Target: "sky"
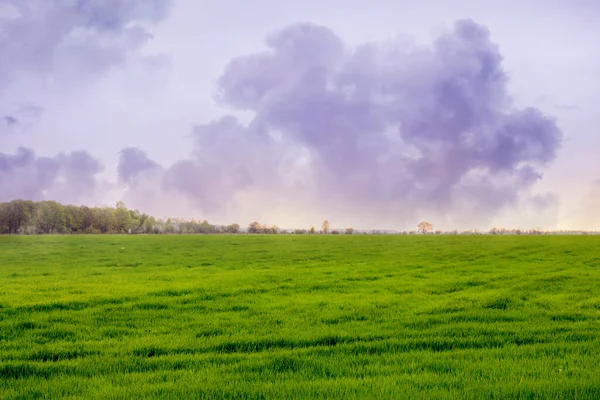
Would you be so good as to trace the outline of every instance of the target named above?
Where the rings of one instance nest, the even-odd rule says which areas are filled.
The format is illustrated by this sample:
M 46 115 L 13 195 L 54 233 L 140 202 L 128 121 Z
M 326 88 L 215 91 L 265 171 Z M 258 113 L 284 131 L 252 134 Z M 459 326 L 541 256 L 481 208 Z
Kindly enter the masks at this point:
M 425 219 L 441 229 L 488 229 L 493 226 L 527 229 L 600 229 L 600 166 L 596 154 L 600 146 L 600 114 L 596 112 L 600 99 L 600 52 L 596 43 L 600 33 L 600 6 L 593 0 L 541 0 L 489 2 L 474 0 L 371 0 L 308 0 L 304 2 L 209 0 L 0 0 L 0 202 L 19 198 L 91 205 L 114 205 L 118 200 L 153 215 L 205 219 L 215 223 L 248 223 L 255 220 L 288 228 L 317 226 L 327 218 L 333 228 L 386 229 L 409 230 Z

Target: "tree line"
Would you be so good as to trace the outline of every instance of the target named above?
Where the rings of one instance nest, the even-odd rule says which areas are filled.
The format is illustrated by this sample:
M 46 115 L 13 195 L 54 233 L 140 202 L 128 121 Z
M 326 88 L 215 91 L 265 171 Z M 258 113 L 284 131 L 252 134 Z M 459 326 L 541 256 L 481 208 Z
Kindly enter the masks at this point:
M 243 232 L 238 224 L 222 225 L 211 224 L 207 221 L 186 220 L 174 218 L 159 219 L 136 210 L 129 210 L 123 202 L 119 201 L 115 207 L 92 207 L 61 204 L 55 201 L 46 201 L 15 200 L 8 202 L 0 203 L 0 234 L 16 234 L 25 235 L 48 234 L 234 234 Z M 264 225 L 254 220 L 244 231 L 251 234 L 278 234 L 282 233 L 309 234 L 338 234 L 342 232 L 330 231 L 328 221 L 324 221 L 321 230 L 317 230 L 313 227 L 308 229 L 283 230 L 275 225 Z M 344 233 L 349 234 L 355 233 L 353 228 L 347 228 Z
M 235 224 L 224 226 L 213 225 L 207 221 L 185 220 L 170 218 L 165 220 L 155 218 L 138 210 L 129 210 L 123 202 L 118 202 L 115 207 L 93 207 L 69 205 L 63 205 L 54 201 L 45 201 L 35 202 L 27 200 L 15 200 L 5 203 L 0 203 L 0 234 L 23 234 L 27 235 L 42 234 L 113 234 L 126 233 L 137 234 L 184 233 L 193 234 L 238 233 L 240 229 L 239 225 Z
M 243 232 L 238 224 L 222 225 L 211 224 L 207 221 L 186 220 L 174 218 L 159 219 L 136 210 L 129 210 L 122 201 L 118 202 L 115 207 L 93 207 L 70 205 L 63 205 L 54 201 L 44 201 L 14 200 L 10 202 L 0 203 L 0 234 L 20 234 L 24 235 L 47 234 L 210 234 L 234 234 Z M 434 230 L 433 224 L 425 221 L 418 224 L 416 231 L 394 233 L 403 235 L 426 234 L 476 235 L 480 234 L 499 235 L 599 234 L 599 231 L 543 231 L 539 229 L 524 230 L 516 229 L 506 229 L 494 227 L 487 232 L 472 230 L 462 232 Z M 324 220 L 320 230 L 313 227 L 306 229 L 283 230 L 275 225 L 264 225 L 255 220 L 244 231 L 251 234 L 278 234 L 282 233 L 303 234 L 385 234 L 381 231 L 356 231 L 350 227 L 343 230 L 330 229 L 329 221 Z

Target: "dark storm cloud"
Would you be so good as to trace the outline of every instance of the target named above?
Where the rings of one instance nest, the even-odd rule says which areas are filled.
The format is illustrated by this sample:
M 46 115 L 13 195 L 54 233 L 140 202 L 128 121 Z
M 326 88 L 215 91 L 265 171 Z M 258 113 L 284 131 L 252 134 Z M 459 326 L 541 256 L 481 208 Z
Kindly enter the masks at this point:
M 273 189 L 285 185 L 285 161 L 302 149 L 308 154 L 303 172 L 314 177 L 310 184 L 319 197 L 328 196 L 363 207 L 370 203 L 409 204 L 450 212 L 461 204 L 475 205 L 483 211 L 493 211 L 515 202 L 521 194 L 541 179 L 541 168 L 554 159 L 562 137 L 554 119 L 533 108 L 515 109 L 507 92 L 508 77 L 502 67 L 502 57 L 486 28 L 470 20 L 460 20 L 455 23 L 452 31 L 442 35 L 429 47 L 410 46 L 403 43 L 369 43 L 349 49 L 330 29 L 312 24 L 295 25 L 268 36 L 267 51 L 236 57 L 228 64 L 219 80 L 219 100 L 230 108 L 252 112 L 254 117 L 247 127 L 230 117 L 198 127 L 194 133 L 194 152 L 190 159 L 179 162 L 168 170 L 163 185 L 212 208 L 225 203 L 238 191 L 248 187 Z

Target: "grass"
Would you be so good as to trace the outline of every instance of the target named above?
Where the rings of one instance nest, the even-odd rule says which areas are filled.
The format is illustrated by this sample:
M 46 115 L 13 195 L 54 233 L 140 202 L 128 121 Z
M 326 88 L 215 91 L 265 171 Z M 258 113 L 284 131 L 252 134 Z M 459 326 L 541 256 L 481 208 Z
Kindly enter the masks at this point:
M 82 236 L 0 237 L 0 399 L 57 398 L 363 398 L 526 398 L 600 398 L 600 237 L 366 236 Z

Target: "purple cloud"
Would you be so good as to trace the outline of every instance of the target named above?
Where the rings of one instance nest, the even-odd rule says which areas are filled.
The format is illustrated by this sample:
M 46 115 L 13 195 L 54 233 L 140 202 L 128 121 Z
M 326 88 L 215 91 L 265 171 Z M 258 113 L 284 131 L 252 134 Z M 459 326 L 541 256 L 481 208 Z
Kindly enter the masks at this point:
M 72 152 L 68 154 L 61 153 L 54 157 L 37 157 L 32 150 L 20 147 L 15 154 L 0 153 L 0 201 L 9 201 L 15 199 L 29 199 L 37 201 L 47 199 L 68 202 L 76 202 L 93 197 L 98 187 L 97 175 L 104 170 L 102 164 L 84 151 Z
M 1 5 L 4 12 L 0 17 L 0 88 L 4 93 L 0 95 L 0 100 L 16 101 L 15 96 L 20 96 L 23 91 L 20 86 L 30 87 L 42 83 L 44 87 L 49 85 L 65 89 L 75 86 L 101 75 L 116 66 L 124 65 L 152 36 L 148 28 L 149 24 L 162 20 L 167 16 L 173 0 L 124 0 L 116 1 L 94 0 L 60 1 L 34 0 L 4 0 Z M 0 110 L 4 114 L 10 114 L 9 110 Z
M 0 135 L 6 132 L 27 130 L 28 129 L 39 120 L 44 110 L 40 107 L 31 105 L 20 105 L 16 106 L 13 106 L 11 110 L 1 118 L 2 122 L 0 125 Z
M 390 46 L 371 42 L 351 49 L 328 28 L 310 24 L 294 25 L 268 36 L 267 51 L 236 57 L 228 64 L 219 80 L 219 101 L 230 108 L 253 113 L 253 120 L 245 127 L 232 116 L 198 127 L 194 132 L 194 150 L 190 159 L 178 162 L 165 173 L 163 187 L 183 194 L 208 210 L 227 204 L 238 192 L 251 188 L 283 193 L 287 182 L 286 169 L 300 168 L 301 173 L 311 177 L 301 189 L 315 194 L 315 205 L 322 197 L 363 208 L 378 204 L 403 204 L 450 213 L 461 207 L 469 211 L 476 207 L 490 214 L 514 202 L 542 177 L 541 169 L 555 158 L 562 136 L 555 120 L 535 108 L 515 109 L 507 92 L 508 77 L 502 67 L 502 57 L 486 28 L 470 20 L 459 20 L 452 31 L 442 35 L 430 47 Z
M 7 115 L 2 118 L 2 119 L 6 126 L 12 126 L 18 123 L 19 121 L 17 118 L 11 115 Z
M 263 208 L 292 203 L 301 198 L 305 207 L 338 209 L 386 211 L 386 207 L 401 207 L 449 214 L 463 211 L 493 214 L 514 203 L 541 179 L 543 168 L 555 158 L 563 137 L 554 119 L 533 108 L 516 109 L 507 91 L 508 79 L 498 47 L 491 41 L 488 29 L 470 20 L 461 20 L 427 47 L 411 46 L 405 43 L 367 43 L 354 47 L 347 46 L 331 29 L 313 24 L 296 24 L 267 36 L 265 51 L 236 57 L 227 64 L 218 82 L 218 102 L 234 111 L 252 115 L 247 125 L 233 114 L 198 126 L 193 130 L 190 157 L 163 167 L 135 146 L 121 151 L 118 169 L 119 182 L 129 190 L 125 197 L 152 202 L 165 193 L 183 198 L 193 207 L 208 212 L 217 212 L 240 201 L 247 193 L 261 193 L 269 200 L 262 203 Z M 29 0 L 12 3 L 18 16 L 3 22 L 15 40 L 0 49 L 0 85 L 13 75 L 41 70 L 45 73 L 96 73 L 118 64 L 151 36 L 140 23 L 157 21 L 165 17 L 171 1 L 126 0 L 111 7 L 104 1 L 82 1 L 71 4 Z M 0 180 L 3 190 L 0 201 L 17 197 L 39 199 L 54 195 L 71 202 L 97 190 L 101 164 L 84 151 L 41 158 L 23 147 L 14 154 L 0 154 Z M 8 113 L 4 125 L 19 124 L 21 117 Z M 38 26 L 33 22 L 45 15 L 49 22 Z M 16 51 L 18 46 L 32 51 Z
M 117 1 L 95 0 L 58 1 L 36 0 L 2 0 L 0 6 L 0 115 L 4 115 L 0 124 L 0 141 L 5 133 L 24 132 L 39 121 L 43 108 L 36 105 L 41 99 L 30 97 L 32 88 L 41 87 L 43 92 L 55 86 L 61 91 L 89 82 L 90 78 L 97 78 L 113 67 L 124 65 L 133 55 L 142 57 L 137 51 L 152 38 L 148 25 L 165 19 L 172 4 L 172 0 L 121 0 Z M 14 106 L 21 101 L 27 104 Z
M 136 179 L 140 175 L 147 171 L 156 169 L 161 167 L 157 163 L 149 159 L 145 152 L 136 148 L 126 148 L 121 151 L 118 167 L 118 173 L 119 181 L 125 183 L 129 183 Z

